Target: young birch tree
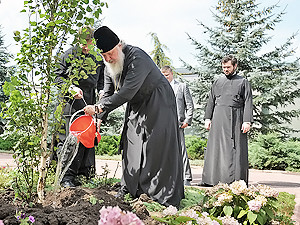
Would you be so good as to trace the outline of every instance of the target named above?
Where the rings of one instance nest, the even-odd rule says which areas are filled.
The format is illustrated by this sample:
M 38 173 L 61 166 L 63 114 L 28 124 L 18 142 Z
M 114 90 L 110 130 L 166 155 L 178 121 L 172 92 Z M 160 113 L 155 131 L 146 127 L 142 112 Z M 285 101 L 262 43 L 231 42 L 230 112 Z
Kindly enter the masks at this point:
M 78 29 L 84 25 L 89 25 L 93 26 L 94 20 L 99 18 L 103 7 L 107 5 L 99 0 L 29 0 L 24 2 L 24 9 L 20 12 L 27 13 L 29 21 L 29 27 L 21 31 L 14 31 L 15 39 L 20 45 L 20 51 L 17 56 L 16 60 L 17 66 L 17 73 L 11 77 L 11 82 L 6 82 L 4 89 L 5 93 L 9 96 L 9 100 L 4 111 L 5 118 L 9 120 L 7 128 L 7 132 L 18 134 L 18 140 L 14 147 L 14 156 L 17 162 L 18 168 L 17 174 L 14 185 L 16 195 L 29 202 L 32 200 L 33 194 L 37 188 L 38 196 L 41 202 L 44 198 L 44 189 L 46 181 L 47 167 L 47 161 L 53 149 L 53 141 L 51 145 L 46 141 L 49 135 L 48 119 L 53 109 L 51 106 L 54 100 L 60 99 L 59 96 L 55 96 L 51 90 L 54 86 L 55 72 L 56 66 L 64 47 L 67 43 L 67 39 L 75 36 L 73 44 L 86 43 L 85 39 L 78 37 Z M 65 95 L 71 83 L 86 76 L 85 72 L 79 68 L 90 70 L 96 70 L 90 61 L 79 60 L 71 59 L 72 69 L 72 78 L 67 81 L 65 85 L 61 87 L 59 94 Z M 56 128 L 51 132 L 55 133 L 60 126 L 62 111 L 64 102 L 60 102 L 55 113 L 57 123 L 52 124 Z M 35 180 L 37 170 L 39 173 L 38 180 Z M 90 53 L 97 55 L 96 51 L 91 51 Z

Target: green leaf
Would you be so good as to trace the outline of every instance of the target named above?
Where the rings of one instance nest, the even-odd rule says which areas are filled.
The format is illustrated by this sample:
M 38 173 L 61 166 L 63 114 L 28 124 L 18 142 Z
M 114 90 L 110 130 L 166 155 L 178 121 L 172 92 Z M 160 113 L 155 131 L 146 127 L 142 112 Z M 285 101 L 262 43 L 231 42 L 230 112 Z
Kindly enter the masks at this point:
M 267 207 L 263 207 L 264 210 L 271 219 L 274 219 L 274 214 L 272 210 Z
M 38 23 L 34 21 L 30 21 L 30 25 L 32 26 L 36 26 L 37 24 Z
M 237 217 L 238 219 L 241 218 L 245 215 L 246 215 L 248 211 L 246 210 L 241 210 Z
M 52 21 L 50 22 L 46 25 L 46 27 L 55 26 L 55 22 Z
M 256 214 L 251 211 L 249 211 L 247 215 L 247 219 L 249 220 L 250 224 L 253 224 L 257 218 L 257 214 Z
M 56 23 L 54 24 L 61 24 L 65 22 L 62 20 L 58 20 L 54 22 Z
M 89 5 L 86 9 L 88 12 L 92 12 L 92 10 Z
M 265 217 L 260 214 L 257 215 L 257 220 L 261 225 L 265 224 L 266 220 L 266 217 Z
M 226 216 L 231 216 L 233 212 L 233 208 L 230 206 L 224 206 L 223 211 Z

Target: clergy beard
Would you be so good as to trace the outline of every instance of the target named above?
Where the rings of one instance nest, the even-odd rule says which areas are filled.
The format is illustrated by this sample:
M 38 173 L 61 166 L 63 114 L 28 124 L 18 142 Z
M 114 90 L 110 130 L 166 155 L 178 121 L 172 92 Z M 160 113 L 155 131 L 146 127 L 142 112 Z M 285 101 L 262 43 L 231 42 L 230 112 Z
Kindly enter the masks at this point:
M 122 73 L 124 64 L 125 55 L 122 50 L 121 48 L 118 48 L 119 53 L 118 51 L 119 59 L 115 63 L 111 63 L 104 61 L 105 65 L 106 66 L 110 77 L 113 77 L 111 78 L 116 79 L 117 76 Z

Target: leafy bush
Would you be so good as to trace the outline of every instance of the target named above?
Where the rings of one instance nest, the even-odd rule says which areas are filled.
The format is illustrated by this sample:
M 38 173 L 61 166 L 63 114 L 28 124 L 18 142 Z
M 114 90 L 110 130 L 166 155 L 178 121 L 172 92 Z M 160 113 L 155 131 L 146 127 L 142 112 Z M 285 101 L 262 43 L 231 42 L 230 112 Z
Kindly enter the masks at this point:
M 9 136 L 4 137 L 6 136 L 1 136 L 0 139 L 0 150 L 2 150 L 9 151 L 13 149 L 13 147 L 15 144 L 17 138 L 16 135 L 7 135 Z
M 110 136 L 101 136 L 101 140 L 98 145 L 95 149 L 97 155 L 104 155 L 106 154 L 111 156 L 114 155 L 118 154 L 119 143 L 120 141 L 120 136 L 114 135 Z
M 180 208 L 179 212 L 176 207 L 170 206 L 164 209 L 161 214 L 164 217 L 151 216 L 158 221 L 171 225 L 180 224 L 212 224 L 216 225 L 227 224 L 235 225 L 242 224 L 254 224 L 258 225 L 269 224 L 293 225 L 291 218 L 295 204 L 294 200 L 295 196 L 284 192 L 279 193 L 275 190 L 268 186 L 264 185 L 250 186 L 249 189 L 244 181 L 236 181 L 230 185 L 226 184 L 219 184 L 210 189 L 202 190 L 191 188 L 190 187 L 185 189 L 185 194 L 190 200 L 195 199 L 199 200 L 199 204 L 194 201 L 185 201 L 183 205 L 184 198 L 180 204 Z
M 206 191 L 207 201 L 204 201 L 203 210 L 207 212 L 214 217 L 225 216 L 233 217 L 241 223 L 246 224 L 261 224 L 269 224 L 275 217 L 276 208 L 275 207 L 277 199 L 279 193 L 275 190 L 268 186 L 264 185 L 259 185 L 255 186 L 251 185 L 248 189 L 245 181 L 236 181 L 229 185 L 227 184 L 219 184 L 210 189 Z
M 189 158 L 190 159 L 204 159 L 204 148 L 205 148 L 207 144 L 207 140 L 199 137 L 198 136 L 186 135 L 185 138 L 185 140 L 187 151 Z
M 249 145 L 249 163 L 251 167 L 259 169 L 265 169 L 270 170 L 274 169 L 279 170 L 289 170 L 300 171 L 300 142 L 296 140 L 285 140 L 280 138 L 278 134 L 274 133 L 271 133 L 266 135 L 261 135 L 251 141 Z

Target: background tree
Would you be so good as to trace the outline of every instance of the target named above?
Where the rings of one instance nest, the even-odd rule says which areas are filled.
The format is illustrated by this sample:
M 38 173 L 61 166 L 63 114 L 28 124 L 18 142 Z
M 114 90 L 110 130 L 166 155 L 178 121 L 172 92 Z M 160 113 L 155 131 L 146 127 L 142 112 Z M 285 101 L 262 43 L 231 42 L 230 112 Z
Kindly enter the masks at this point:
M 296 110 L 290 110 L 284 107 L 290 104 L 294 104 L 294 100 L 300 96 L 300 89 L 296 87 L 300 76 L 299 69 L 299 59 L 293 56 L 294 51 L 292 42 L 296 34 L 292 34 L 285 43 L 270 50 L 266 48 L 267 44 L 271 41 L 270 31 L 275 30 L 275 25 L 281 21 L 285 11 L 275 12 L 279 5 L 274 5 L 261 9 L 255 0 L 219 0 L 215 8 L 216 12 L 213 16 L 215 20 L 219 25 L 213 28 L 208 27 L 199 21 L 204 31 L 209 37 L 206 44 L 199 43 L 194 37 L 189 36 L 192 43 L 199 52 L 196 57 L 200 65 L 197 68 L 183 62 L 186 68 L 198 74 L 198 80 L 194 83 L 193 92 L 197 103 L 200 107 L 195 113 L 195 118 L 200 120 L 198 124 L 203 123 L 203 115 L 208 93 L 212 83 L 222 73 L 220 60 L 226 55 L 231 54 L 235 55 L 239 60 L 238 72 L 250 81 L 253 89 L 254 99 L 254 112 L 255 126 L 252 131 L 264 133 L 275 131 L 285 135 L 294 130 L 286 126 L 292 119 L 300 115 L 300 109 Z M 203 133 L 199 126 L 199 134 Z
M 9 71 L 11 68 L 7 66 L 6 65 L 11 57 L 11 55 L 7 52 L 7 48 L 5 47 L 2 32 L 2 28 L 0 25 L 0 102 L 5 102 L 8 98 L 4 93 L 2 87 L 5 81 L 9 81 Z M 3 133 L 4 129 L 5 120 L 1 117 L 0 118 L 0 134 Z M 2 108 L 0 105 L 0 112 Z
M 79 79 L 87 76 L 84 71 L 91 73 L 96 70 L 94 60 L 82 57 L 80 60 L 70 56 L 69 60 L 72 66 L 69 70 L 70 75 L 64 86 L 60 87 L 59 92 L 51 92 L 54 86 L 55 72 L 56 66 L 64 47 L 67 43 L 68 37 L 74 36 L 73 45 L 81 43 L 86 44 L 84 36 L 78 35 L 78 29 L 84 25 L 94 25 L 94 18 L 98 20 L 103 8 L 106 4 L 96 0 L 91 1 L 87 0 L 35 0 L 24 1 L 24 9 L 20 12 L 27 12 L 29 20 L 29 27 L 20 32 L 16 30 L 14 39 L 20 44 L 21 49 L 16 59 L 17 67 L 17 71 L 11 78 L 11 82 L 6 82 L 4 86 L 4 91 L 9 97 L 4 113 L 9 122 L 6 130 L 12 134 L 18 134 L 18 140 L 14 147 L 14 156 L 17 160 L 18 172 L 14 183 L 16 195 L 21 197 L 26 201 L 30 202 L 36 189 L 38 192 L 38 197 L 41 202 L 44 198 L 44 190 L 46 179 L 48 164 L 46 163 L 53 148 L 53 141 L 50 145 L 47 141 L 49 134 L 49 124 L 55 128 L 51 132 L 55 133 L 61 126 L 64 101 L 59 102 L 54 114 L 55 120 L 49 121 L 49 117 L 53 109 L 52 104 L 55 100 L 64 99 L 70 85 Z M 93 50 L 89 52 L 95 55 L 99 61 L 101 57 Z M 36 171 L 40 171 L 38 181 L 35 180 L 36 175 Z
M 150 57 L 151 55 L 153 60 L 159 68 L 163 67 L 163 66 L 167 65 L 171 66 L 171 59 L 168 57 L 166 55 L 164 51 L 164 50 L 168 50 L 168 47 L 160 42 L 156 33 L 149 33 L 150 37 L 151 36 L 154 43 L 154 50 L 150 52 Z

